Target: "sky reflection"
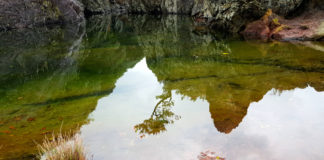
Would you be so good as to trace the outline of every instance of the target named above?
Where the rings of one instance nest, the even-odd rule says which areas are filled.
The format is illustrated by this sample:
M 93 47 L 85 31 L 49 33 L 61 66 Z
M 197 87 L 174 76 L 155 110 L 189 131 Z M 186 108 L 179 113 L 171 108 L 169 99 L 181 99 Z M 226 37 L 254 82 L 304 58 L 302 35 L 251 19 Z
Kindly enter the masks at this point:
M 175 103 L 171 110 L 176 114 L 180 115 L 181 119 L 176 121 L 172 124 L 166 126 L 167 131 L 157 135 L 151 135 L 141 138 L 134 130 L 134 126 L 150 116 L 157 101 L 155 97 L 163 92 L 163 85 L 157 81 L 155 76 L 146 64 L 146 60 L 142 59 L 134 68 L 130 69 L 117 81 L 115 90 L 108 96 L 99 100 L 98 104 L 95 111 L 89 116 L 92 120 L 89 124 L 82 127 L 81 132 L 90 151 L 93 155 L 95 159 L 152 159 L 161 160 L 170 159 L 174 160 L 193 159 L 197 159 L 197 155 L 202 151 L 210 150 L 215 152 L 219 156 L 229 159 L 263 160 L 284 159 L 320 159 L 324 158 L 323 148 L 324 130 L 323 122 L 324 108 L 320 105 L 324 103 L 324 92 L 318 92 L 311 87 L 307 87 L 303 89 L 298 88 L 293 90 L 279 92 L 274 89 L 265 94 L 262 100 L 250 104 L 247 114 L 237 128 L 232 130 L 228 135 L 220 132 L 215 128 L 209 112 L 209 105 L 207 101 L 199 99 L 193 101 L 172 91 L 173 99 Z

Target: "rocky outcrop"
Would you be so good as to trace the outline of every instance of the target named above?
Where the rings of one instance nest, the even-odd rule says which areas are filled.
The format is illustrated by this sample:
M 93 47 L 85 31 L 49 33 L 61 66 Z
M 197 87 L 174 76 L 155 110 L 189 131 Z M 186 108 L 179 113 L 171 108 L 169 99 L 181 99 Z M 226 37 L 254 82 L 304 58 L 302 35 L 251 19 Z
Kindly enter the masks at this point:
M 99 0 L 95 1 L 89 0 L 82 0 L 82 3 L 85 4 L 86 9 L 91 12 L 117 12 L 121 10 L 125 10 L 130 13 L 168 13 L 185 14 L 189 14 L 194 15 L 199 13 L 207 17 L 215 16 L 219 12 L 227 10 L 232 10 L 232 8 L 237 8 L 240 3 L 240 5 L 249 4 L 258 4 L 259 9 L 271 8 L 277 13 L 282 15 L 286 15 L 297 8 L 301 4 L 303 0 L 284 0 L 286 1 L 278 0 L 217 0 L 219 1 L 211 0 Z M 258 9 L 257 7 L 253 9 Z
M 94 0 L 36 0 L 27 0 L 23 1 L 17 0 L 0 0 L 0 29 L 22 28 L 51 23 L 71 23 L 81 21 L 84 17 L 83 12 L 88 15 L 103 13 L 115 13 L 144 14 L 183 14 L 193 16 L 196 22 L 204 25 L 213 30 L 226 31 L 230 33 L 237 33 L 243 30 L 247 24 L 261 18 L 268 8 L 279 16 L 286 17 L 296 16 L 302 11 L 309 10 L 309 8 L 315 8 L 324 9 L 324 3 L 320 0 Z M 266 28 L 263 24 L 253 24 L 252 26 L 258 26 L 259 37 L 266 40 L 264 30 Z M 314 38 L 305 38 L 309 40 Z M 314 26 L 322 26 L 317 24 Z M 84 12 L 82 6 L 84 6 Z M 315 32 L 317 33 L 317 28 Z M 265 32 L 270 33 L 270 31 Z
M 84 4 L 86 12 L 97 13 L 102 13 L 110 11 L 111 8 L 110 1 L 104 0 L 95 0 L 97 1 L 89 0 L 82 0 L 80 1 Z
M 273 33 L 270 38 L 270 39 L 286 41 L 296 40 L 307 41 L 311 41 L 324 40 L 324 11 L 317 11 L 319 12 L 306 13 L 299 17 L 295 18 L 291 20 L 282 20 L 282 24 L 278 27 L 277 32 L 278 33 Z M 282 29 L 278 28 L 281 27 Z
M 135 13 L 162 14 L 184 14 L 194 16 L 200 21 L 203 20 L 206 24 L 210 24 L 213 29 L 223 29 L 235 33 L 239 31 L 245 24 L 261 17 L 266 10 L 270 8 L 280 15 L 285 16 L 292 12 L 302 4 L 303 0 L 287 0 L 283 1 L 267 0 L 217 0 L 219 1 L 211 0 L 109 0 L 111 1 L 103 0 L 94 1 L 90 0 L 81 0 L 85 5 L 86 10 L 90 13 L 103 13 L 107 12 L 120 13 L 120 12 Z
M 14 29 L 17 28 L 24 28 L 48 24 L 57 23 L 71 23 L 83 21 L 83 7 L 78 1 L 74 0 L 14 0 L 0 0 L 0 30 Z
M 299 16 L 295 17 L 291 19 L 285 19 L 284 17 L 273 14 L 270 9 L 261 19 L 248 24 L 244 31 L 242 33 L 246 40 L 258 40 L 267 41 L 271 40 L 290 41 L 294 40 L 309 41 L 324 40 L 324 10 L 321 9 L 323 2 L 314 1 L 307 4 L 308 9 Z

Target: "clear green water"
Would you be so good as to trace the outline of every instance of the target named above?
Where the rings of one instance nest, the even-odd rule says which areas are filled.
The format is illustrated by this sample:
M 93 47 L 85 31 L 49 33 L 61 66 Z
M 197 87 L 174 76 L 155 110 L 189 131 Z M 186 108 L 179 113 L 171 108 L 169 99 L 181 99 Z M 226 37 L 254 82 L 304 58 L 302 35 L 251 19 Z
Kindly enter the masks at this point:
M 32 159 L 37 151 L 36 143 L 40 143 L 46 134 L 57 132 L 62 128 L 63 132 L 71 130 L 80 131 L 86 146 L 95 159 L 123 159 L 186 160 L 197 159 L 201 152 L 211 151 L 228 160 L 244 159 L 248 160 L 313 159 L 323 159 L 324 137 L 324 43 L 286 43 L 278 42 L 266 43 L 247 42 L 223 38 L 218 34 L 213 34 L 192 23 L 189 17 L 172 16 L 166 17 L 134 16 L 108 17 L 92 17 L 88 20 L 86 29 L 81 26 L 67 26 L 63 28 L 56 27 L 16 32 L 0 33 L 0 159 Z

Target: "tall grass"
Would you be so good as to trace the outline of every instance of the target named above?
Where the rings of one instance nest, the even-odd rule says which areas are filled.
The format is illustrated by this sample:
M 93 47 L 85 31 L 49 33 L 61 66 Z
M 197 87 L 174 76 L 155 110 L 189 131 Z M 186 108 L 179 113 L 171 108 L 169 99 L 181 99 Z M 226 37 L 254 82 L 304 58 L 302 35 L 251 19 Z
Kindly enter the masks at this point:
M 43 144 L 39 145 L 38 144 L 39 154 L 39 158 L 42 160 L 89 160 L 90 158 L 85 149 L 84 144 L 83 146 L 83 141 L 79 134 L 68 134 L 64 134 L 60 133 L 56 137 L 54 133 L 53 133 L 51 138 L 49 138 L 45 137 Z

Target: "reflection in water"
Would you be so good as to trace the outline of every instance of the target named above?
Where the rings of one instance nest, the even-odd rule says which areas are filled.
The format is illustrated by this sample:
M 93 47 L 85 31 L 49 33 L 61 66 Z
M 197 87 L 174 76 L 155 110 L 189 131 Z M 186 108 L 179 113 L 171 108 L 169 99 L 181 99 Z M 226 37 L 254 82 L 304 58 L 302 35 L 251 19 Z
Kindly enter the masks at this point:
M 115 87 L 116 80 L 129 68 L 133 67 L 143 56 L 141 52 L 130 52 L 132 46 L 119 46 L 118 43 L 119 36 L 112 32 L 111 37 L 116 37 L 117 42 L 111 42 L 104 48 L 99 48 L 89 43 L 96 39 L 100 32 L 96 30 L 87 31 L 87 39 L 82 40 L 84 34 L 84 30 L 76 33 L 76 28 L 58 28 L 50 29 L 44 28 L 44 32 L 29 30 L 25 33 L 3 33 L 5 39 L 0 39 L 11 45 L 1 45 L 1 67 L 1 77 L 0 102 L 1 106 L 0 110 L 0 138 L 1 146 L 6 150 L 0 150 L 0 157 L 4 157 L 16 159 L 24 157 L 27 158 L 33 157 L 36 152 L 36 146 L 35 142 L 40 143 L 45 134 L 49 134 L 53 131 L 59 132 L 62 126 L 62 132 L 70 130 L 78 130 L 80 126 L 89 122 L 88 115 L 95 109 L 98 100 L 102 97 L 110 94 Z M 14 39 L 9 42 L 11 34 L 17 34 L 19 40 Z M 45 40 L 38 43 L 33 37 L 40 37 Z M 108 43 L 109 39 L 101 39 L 102 43 Z M 25 45 L 22 40 L 29 42 Z M 31 35 L 26 38 L 25 34 Z
M 309 48 L 309 46 L 323 45 L 319 43 L 305 46 L 298 44 L 276 42 L 268 44 L 262 44 L 224 39 L 220 40 L 217 36 L 206 32 L 197 34 L 190 18 L 179 16 L 158 17 L 144 16 L 133 16 L 107 17 L 95 16 L 88 19 L 86 30 L 81 26 L 45 29 L 41 32 L 31 31 L 23 32 L 37 38 L 27 39 L 21 32 L 2 33 L 0 40 L 0 96 L 0 157 L 5 159 L 30 158 L 35 152 L 35 141 L 40 142 L 46 134 L 59 130 L 62 124 L 63 131 L 72 129 L 78 131 L 81 127 L 81 133 L 84 137 L 96 159 L 151 159 L 186 159 L 195 158 L 200 151 L 211 149 L 227 159 L 282 159 L 285 154 L 277 148 L 285 151 L 284 145 L 275 147 L 281 142 L 286 140 L 277 136 L 276 124 L 285 124 L 287 128 L 299 124 L 301 118 L 295 117 L 286 122 L 285 115 L 276 121 L 270 118 L 264 119 L 253 112 L 261 112 L 268 109 L 268 113 L 281 112 L 289 117 L 299 108 L 282 109 L 286 106 L 298 106 L 294 101 L 290 102 L 287 93 L 299 93 L 295 88 L 302 88 L 301 96 L 305 96 L 305 108 L 310 107 L 309 114 L 323 111 L 319 107 L 324 87 L 324 55 L 322 51 Z M 310 137 L 296 128 L 289 128 L 299 133 L 292 134 L 283 127 L 278 127 L 289 135 L 306 137 L 309 141 L 298 144 L 313 145 L 314 152 L 303 148 L 295 148 L 288 151 L 291 158 L 302 159 L 306 156 L 293 153 L 299 151 L 320 159 L 324 157 L 319 150 L 323 145 L 311 143 L 319 139 L 324 131 L 320 125 L 323 119 L 313 116 L 319 123 L 303 124 L 312 127 L 317 136 Z M 279 93 L 273 96 L 282 98 L 275 106 L 266 108 L 272 102 L 264 103 L 272 92 Z M 259 127 L 258 121 L 276 125 L 272 130 Z M 314 103 L 308 103 L 308 94 L 314 95 Z M 288 140 L 290 147 L 295 146 L 292 140 Z M 138 139 L 137 134 L 142 137 L 146 139 Z M 11 39 L 13 33 L 17 39 Z M 42 39 L 41 43 L 34 40 Z
M 267 46 L 267 44 L 259 44 L 257 45 L 238 42 L 227 43 L 232 52 L 230 55 L 221 54 L 226 50 L 209 55 L 202 49 L 201 51 L 193 49 L 188 51 L 189 46 L 178 47 L 177 51 L 188 54 L 180 56 L 173 52 L 155 52 L 151 50 L 152 56 L 147 59 L 149 68 L 154 72 L 160 82 L 164 84 L 164 92 L 169 92 L 173 90 L 184 96 L 188 96 L 191 100 L 204 99 L 209 102 L 209 110 L 214 121 L 214 125 L 220 132 L 229 133 L 237 127 L 247 113 L 247 109 L 251 103 L 259 101 L 270 90 L 274 88 L 280 92 L 297 88 L 304 88 L 309 85 L 313 87 L 318 91 L 323 91 L 323 66 L 323 53 L 305 47 L 282 43 Z M 203 56 L 196 56 L 198 53 L 203 53 Z M 261 55 L 259 50 L 262 51 Z
M 198 160 L 224 160 L 226 159 L 215 155 L 215 152 L 209 151 L 204 151 L 206 152 L 201 152 L 199 156 L 198 155 Z
M 144 120 L 143 123 L 134 126 L 135 132 L 137 132 L 141 135 L 142 139 L 146 134 L 151 135 L 149 134 L 155 135 L 160 133 L 161 132 L 166 131 L 166 127 L 165 125 L 174 123 L 174 119 L 179 121 L 180 117 L 181 116 L 176 115 L 170 110 L 174 103 L 172 99 L 172 93 L 170 92 L 165 92 L 161 95 L 156 97 L 159 101 L 158 102 L 155 106 L 153 111 L 149 119 Z

